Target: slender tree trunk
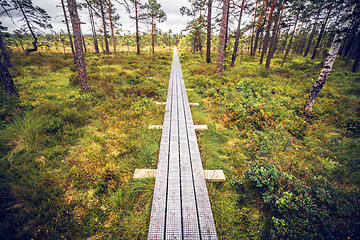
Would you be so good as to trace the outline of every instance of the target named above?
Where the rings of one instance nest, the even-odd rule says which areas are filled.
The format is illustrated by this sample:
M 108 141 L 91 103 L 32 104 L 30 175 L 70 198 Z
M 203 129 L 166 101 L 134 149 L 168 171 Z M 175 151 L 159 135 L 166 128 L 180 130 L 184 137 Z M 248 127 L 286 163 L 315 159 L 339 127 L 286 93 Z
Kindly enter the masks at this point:
M 140 51 L 139 36 L 138 18 L 138 9 L 137 0 L 135 0 L 135 14 L 136 30 L 136 39 L 137 51 L 137 55 L 140 55 Z
M 233 66 L 235 62 L 237 55 L 238 48 L 239 44 L 239 41 L 241 33 L 240 28 L 241 30 L 241 21 L 244 5 L 245 0 L 242 0 L 242 3 L 239 17 L 237 29 L 236 33 L 234 46 L 232 58 L 231 66 Z
M 282 62 L 281 67 L 282 68 L 286 60 L 287 56 L 289 53 L 291 46 L 292 41 L 296 28 L 297 23 L 301 9 L 303 8 L 301 6 L 300 9 L 299 9 L 297 14 L 296 19 L 294 26 L 294 28 L 291 35 L 286 51 Z
M 226 25 L 225 30 L 226 28 L 225 37 L 225 42 L 224 51 L 226 55 L 226 51 L 228 39 L 228 30 L 229 18 L 230 4 L 230 0 L 228 6 L 227 10 L 227 14 Z
M 95 24 L 94 19 L 93 12 L 90 6 L 88 6 L 90 20 L 92 32 L 93 37 L 93 41 L 96 55 L 97 54 L 99 54 L 99 48 L 97 38 Z
M 318 48 L 320 43 L 325 30 L 326 25 L 330 14 L 332 9 L 333 2 L 332 2 L 329 8 L 329 10 L 325 20 L 323 24 L 315 45 L 313 53 L 311 59 L 314 59 L 316 56 L 317 52 L 317 48 Z
M 255 35 L 255 39 L 254 44 L 253 51 L 252 55 L 255 56 L 257 48 L 257 46 L 259 38 L 260 31 L 262 18 L 265 7 L 265 6 L 267 3 L 267 1 L 265 0 L 263 0 L 263 4 L 259 18 L 258 23 L 256 29 Z
M 358 35 L 356 39 L 357 42 L 355 46 L 356 55 L 354 56 L 356 56 L 353 64 L 352 67 L 351 71 L 354 73 L 357 73 L 359 71 L 360 57 L 360 33 L 358 33 Z M 351 54 L 349 54 L 349 59 L 351 56 Z
M 223 8 L 223 12 L 221 26 L 219 40 L 219 50 L 217 64 L 217 75 L 220 77 L 222 77 L 223 66 L 223 62 L 225 53 L 225 48 L 226 34 L 227 30 L 226 28 L 227 24 L 229 4 L 229 0 L 224 0 Z
M 61 0 L 64 16 L 65 22 L 67 29 L 70 42 L 72 53 L 74 61 L 74 64 L 76 60 L 75 59 L 75 54 L 72 38 L 70 29 L 69 25 L 66 11 L 65 7 L 64 0 Z
M 256 17 L 257 13 L 257 8 L 258 0 L 256 0 L 256 2 L 254 14 L 254 18 L 253 22 L 254 24 L 252 28 L 251 40 L 250 51 L 250 55 L 253 55 L 253 41 L 255 26 Z
M 77 10 L 76 0 L 67 0 L 68 6 L 69 11 L 73 29 L 74 38 L 76 54 L 76 61 L 78 69 L 79 79 L 80 84 L 83 91 L 87 92 L 91 91 L 88 81 L 86 71 L 84 56 L 82 45 L 82 38 L 80 21 Z
M 332 43 L 327 57 L 324 63 L 324 67 L 323 67 L 319 77 L 314 84 L 312 89 L 306 101 L 304 108 L 305 112 L 312 112 L 314 102 L 318 94 L 326 82 L 329 75 L 331 71 L 333 64 L 338 53 L 341 45 L 345 37 L 348 30 L 349 24 L 355 8 L 356 3 L 349 5 L 343 10 L 343 15 L 338 25 L 335 36 Z
M 207 41 L 206 58 L 206 62 L 209 63 L 211 62 L 211 20 L 212 8 L 212 4 L 213 0 L 208 0 L 208 7 L 207 24 Z
M 303 56 L 306 57 L 308 54 L 314 37 L 316 32 L 316 29 L 318 22 L 321 10 L 321 9 L 320 7 L 318 13 L 317 11 L 317 16 L 311 32 L 309 38 L 307 45 L 305 49 L 305 52 Z
M 34 33 L 32 28 L 23 8 L 22 3 L 18 3 L 20 2 L 17 0 L 16 1 L 19 6 L 23 16 L 31 33 L 32 37 L 33 35 L 34 41 L 32 42 L 33 48 L 27 49 L 26 50 L 26 55 L 27 55 L 31 52 L 37 51 L 38 47 L 37 45 L 37 41 L 38 41 L 36 36 L 35 33 Z
M 269 15 L 268 24 L 267 23 L 266 33 L 264 39 L 263 47 L 260 59 L 260 64 L 262 64 L 264 56 L 266 55 L 268 48 L 270 36 L 270 31 L 272 22 L 272 18 L 274 6 L 275 0 L 272 0 L 272 3 Z
M 0 31 L 0 47 L 1 53 L 3 57 L 5 64 L 6 68 L 13 67 L 10 57 L 9 52 L 8 52 L 4 42 L 3 43 L 2 34 Z
M 277 45 L 277 34 L 279 26 L 279 21 L 280 15 L 281 9 L 282 11 L 283 0 L 280 0 L 279 3 L 276 15 L 275 16 L 275 20 L 274 18 L 275 24 L 273 30 L 271 42 L 269 49 L 269 51 L 266 62 L 266 68 L 268 69 L 270 68 L 270 64 L 276 49 Z
M 85 37 L 82 33 L 81 31 L 82 41 L 85 54 L 86 52 L 87 54 L 86 42 L 85 41 Z
M 19 94 L 16 87 L 8 70 L 2 58 L 0 56 L 0 79 L 1 85 L 7 97 L 15 96 L 19 96 Z
M 105 14 L 103 4 L 104 3 L 100 0 L 99 3 L 100 3 L 100 7 L 102 18 L 103 28 L 104 34 L 105 46 L 105 50 L 108 55 L 110 53 L 108 40 L 106 24 Z
M 112 17 L 112 13 L 111 0 L 108 0 L 109 16 L 110 26 L 112 38 L 113 46 L 114 56 L 116 59 L 116 44 L 113 26 Z
M 154 27 L 155 29 L 154 19 L 152 19 L 152 53 L 154 54 L 155 39 L 154 34 L 154 29 L 155 31 Z
M 283 53 L 286 47 L 286 45 L 289 35 L 290 27 L 290 25 L 288 30 L 286 30 L 286 31 L 284 43 L 282 47 L 282 50 L 281 50 Z

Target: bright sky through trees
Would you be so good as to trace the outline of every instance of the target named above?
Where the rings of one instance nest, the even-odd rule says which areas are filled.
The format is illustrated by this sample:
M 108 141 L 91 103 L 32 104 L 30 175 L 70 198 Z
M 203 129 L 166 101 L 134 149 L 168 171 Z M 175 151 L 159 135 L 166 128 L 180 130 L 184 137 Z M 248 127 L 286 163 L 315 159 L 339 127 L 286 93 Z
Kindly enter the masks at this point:
M 157 27 L 161 29 L 164 33 L 171 29 L 173 33 L 179 33 L 186 28 L 186 23 L 191 19 L 186 16 L 181 16 L 179 10 L 181 6 L 190 6 L 189 0 L 178 0 L 174 1 L 164 0 L 158 0 L 158 1 L 167 15 L 167 21 L 157 24 Z M 65 24 L 61 23 L 63 18 L 62 15 L 63 15 L 61 7 L 56 7 L 56 5 L 60 6 L 61 4 L 60 0 L 33 0 L 34 5 L 44 8 L 47 12 L 52 18 L 51 22 L 53 27 L 53 31 L 59 32 L 61 29 L 66 30 Z M 121 26 L 116 26 L 121 29 L 123 33 L 131 32 L 135 32 L 135 22 L 129 18 L 129 14 L 126 12 L 124 7 L 118 3 L 114 1 L 115 8 L 121 17 L 119 22 L 123 25 Z M 86 26 L 82 28 L 85 33 L 91 33 L 91 28 L 87 10 L 85 9 L 79 12 L 81 21 L 86 23 Z M 20 24 L 16 18 L 14 22 L 16 25 L 13 24 L 10 19 L 4 17 L 0 20 L 3 22 L 3 25 L 9 27 L 10 32 L 16 29 L 18 29 Z M 148 29 L 143 25 L 141 24 L 141 31 L 149 31 L 152 29 Z M 100 25 L 99 20 L 96 24 Z

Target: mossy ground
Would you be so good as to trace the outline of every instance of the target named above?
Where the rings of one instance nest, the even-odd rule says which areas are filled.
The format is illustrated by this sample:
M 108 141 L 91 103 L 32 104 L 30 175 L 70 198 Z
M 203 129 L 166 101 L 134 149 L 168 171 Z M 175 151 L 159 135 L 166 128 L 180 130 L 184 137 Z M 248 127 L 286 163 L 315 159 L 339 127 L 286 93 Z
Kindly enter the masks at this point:
M 297 239 L 329 236 L 335 238 L 358 236 L 358 226 L 354 216 L 359 216 L 358 203 L 360 177 L 358 173 L 360 166 L 358 162 L 360 145 L 359 136 L 360 126 L 359 89 L 360 75 L 351 73 L 349 68 L 340 58 L 335 64 L 330 77 L 316 100 L 313 114 L 308 115 L 303 112 L 304 103 L 320 70 L 320 63 L 295 55 L 290 55 L 284 68 L 280 68 L 281 54 L 273 60 L 270 70 L 258 64 L 260 58 L 248 56 L 247 52 L 241 53 L 234 67 L 227 67 L 222 78 L 216 76 L 216 55 L 208 65 L 198 54 L 191 54 L 184 48 L 180 55 L 185 79 L 187 87 L 196 89 L 189 98 L 200 102 L 200 108 L 192 108 L 195 120 L 208 125 L 210 130 L 198 133 L 199 143 L 204 169 L 223 169 L 228 179 L 225 183 L 208 183 L 209 191 L 218 233 L 221 239 L 259 239 L 280 238 Z M 301 205 L 300 196 L 313 205 L 313 211 Z M 311 218 L 322 218 L 313 229 L 307 230 L 310 221 L 316 221 Z M 325 189 L 327 196 L 326 200 L 319 195 L 318 185 Z M 339 210 L 348 206 L 349 216 L 344 216 Z M 314 189 L 307 196 L 301 192 L 308 188 Z M 288 192 L 293 197 L 287 198 L 281 192 Z M 309 235 L 302 235 L 301 230 Z M 279 180 L 284 186 L 277 184 Z M 298 231 L 300 224 L 303 229 Z M 326 218 L 329 214 L 334 216 Z M 339 222 L 344 224 L 341 228 Z
M 86 53 L 87 71 L 93 92 L 84 95 L 77 84 L 76 68 L 71 59 L 63 61 L 63 55 L 49 51 L 24 57 L 13 53 L 14 68 L 11 72 L 21 95 L 19 99 L 11 100 L 1 97 L 1 149 L 0 178 L 1 238 L 68 239 L 83 239 L 94 236 L 104 239 L 146 239 L 154 183 L 154 179 L 132 180 L 132 174 L 136 168 L 156 168 L 161 131 L 146 129 L 149 124 L 161 124 L 164 112 L 163 107 L 154 105 L 156 101 L 165 102 L 167 84 L 170 73 L 172 51 L 163 49 L 152 55 L 147 52 L 138 56 L 124 48 L 115 60 L 111 55 Z M 228 181 L 221 183 L 207 182 L 219 239 L 265 239 L 271 235 L 271 229 L 280 229 L 281 224 L 295 224 L 288 221 L 289 201 L 297 202 L 289 197 L 298 194 L 298 190 L 281 195 L 277 202 L 282 211 L 264 201 L 269 187 L 259 175 L 277 177 L 287 186 L 298 186 L 284 183 L 291 178 L 308 183 L 312 178 L 324 177 L 336 189 L 347 192 L 359 188 L 359 78 L 359 74 L 352 74 L 341 60 L 337 61 L 329 79 L 315 103 L 314 114 L 304 116 L 302 109 L 308 93 L 319 72 L 319 62 L 293 55 L 289 56 L 285 68 L 280 68 L 280 57 L 274 59 L 270 71 L 258 64 L 258 58 L 253 58 L 244 53 L 239 56 L 235 67 L 226 69 L 221 79 L 215 75 L 216 59 L 209 65 L 204 60 L 180 48 L 182 68 L 187 87 L 196 89 L 188 92 L 190 102 L 199 102 L 201 106 L 192 106 L 193 118 L 196 124 L 207 124 L 210 130 L 197 132 L 204 169 L 223 169 Z M 317 203 L 321 197 L 335 195 L 327 189 L 322 196 L 318 190 Z M 262 161 L 263 157 L 272 161 L 272 166 Z M 281 175 L 270 175 L 279 170 Z M 258 174 L 248 173 L 251 169 Z

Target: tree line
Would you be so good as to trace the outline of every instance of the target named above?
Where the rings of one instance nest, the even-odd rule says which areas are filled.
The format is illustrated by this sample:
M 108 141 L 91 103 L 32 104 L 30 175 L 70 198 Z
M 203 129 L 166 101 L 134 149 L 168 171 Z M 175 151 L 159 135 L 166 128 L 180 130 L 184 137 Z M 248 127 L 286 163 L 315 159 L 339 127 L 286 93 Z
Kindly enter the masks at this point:
M 305 57 L 310 56 L 312 60 L 320 57 L 323 61 L 323 69 L 310 94 L 304 107 L 305 111 L 310 112 L 318 93 L 324 85 L 331 71 L 332 66 L 337 55 L 347 59 L 347 64 L 352 63 L 351 72 L 359 72 L 360 52 L 360 5 L 357 1 L 329 0 L 308 0 L 304 1 L 294 0 L 249 0 L 235 1 L 225 0 L 221 1 L 209 0 L 205 1 L 189 0 L 191 8 L 181 7 L 180 12 L 184 15 L 188 15 L 193 17 L 192 21 L 188 23 L 187 29 L 191 37 L 191 43 L 193 51 L 202 53 L 202 47 L 206 39 L 206 61 L 211 62 L 211 49 L 213 29 L 219 29 L 217 63 L 217 76 L 222 77 L 223 69 L 228 66 L 223 63 L 231 56 L 230 66 L 234 66 L 240 45 L 245 46 L 250 56 L 260 55 L 259 64 L 264 64 L 268 70 L 275 53 L 283 54 L 283 59 L 281 65 L 283 67 L 287 57 L 291 52 Z M 231 25 L 237 25 L 236 29 L 231 29 Z M 250 21 L 244 21 L 244 14 Z M 215 8 L 215 17 L 211 14 Z
M 160 22 L 166 21 L 166 15 L 157 0 L 147 0 L 147 2 L 141 3 L 137 0 L 122 1 L 118 0 L 86 0 L 82 1 L 70 0 L 61 0 L 60 5 L 63 11 L 64 22 L 66 27 L 69 42 L 74 60 L 77 66 L 81 88 L 85 92 L 91 91 L 88 81 L 86 71 L 84 53 L 86 50 L 85 38 L 81 28 L 81 23 L 78 12 L 79 9 L 87 9 L 90 21 L 93 43 L 96 54 L 100 53 L 99 48 L 99 37 L 98 32 L 102 32 L 103 36 L 105 53 L 110 54 L 109 34 L 110 33 L 114 57 L 117 56 L 116 32 L 115 30 L 116 26 L 120 25 L 119 20 L 120 18 L 114 6 L 114 1 L 121 4 L 136 23 L 136 38 L 137 54 L 140 54 L 140 45 L 139 22 L 151 27 L 151 44 L 153 54 L 155 47 L 155 35 L 157 32 L 156 24 Z M 2 0 L 0 3 L 2 9 L 0 16 L 9 18 L 14 22 L 14 15 L 19 16 L 23 24 L 20 29 L 13 33 L 18 36 L 21 47 L 24 48 L 21 40 L 24 34 L 31 33 L 33 40 L 32 44 L 33 48 L 23 49 L 26 54 L 39 50 L 38 36 L 42 29 L 51 29 L 51 18 L 43 8 L 34 5 L 31 0 Z M 0 59 L 0 69 L 1 83 L 6 95 L 10 97 L 19 95 L 7 68 L 12 67 L 11 59 L 4 41 L 2 35 L 8 29 L 0 23 L 0 44 L 2 56 Z M 99 18 L 102 23 L 102 29 L 96 29 L 95 18 Z M 61 40 L 65 51 L 65 37 L 61 35 Z
M 337 54 L 345 58 L 348 64 L 352 64 L 352 72 L 359 71 L 360 54 L 360 9 L 358 1 L 328 0 L 244 0 L 240 1 L 220 0 L 189 0 L 191 8 L 181 7 L 180 14 L 193 17 L 184 30 L 191 42 L 192 51 L 202 53 L 206 45 L 206 63 L 211 61 L 211 49 L 217 49 L 217 73 L 220 78 L 225 68 L 229 66 L 234 66 L 238 55 L 239 47 L 245 49 L 251 57 L 259 56 L 259 64 L 264 64 L 268 70 L 275 53 L 283 55 L 281 67 L 283 67 L 289 54 L 298 54 L 312 59 L 321 58 L 324 67 L 309 96 L 304 109 L 310 112 L 317 95 L 326 82 Z M 110 45 L 109 40 L 111 39 L 113 56 L 117 56 L 116 26 L 120 24 L 120 18 L 114 6 L 114 1 L 121 4 L 130 15 L 135 24 L 135 41 L 137 54 L 141 54 L 141 45 L 139 24 L 144 24 L 150 27 L 151 41 L 151 50 L 154 54 L 155 47 L 156 23 L 166 21 L 166 14 L 156 0 L 148 0 L 144 2 L 137 0 L 84 0 L 80 1 L 70 0 L 62 0 L 59 4 L 62 8 L 64 21 L 74 60 L 78 67 L 80 85 L 85 92 L 90 90 L 87 80 L 84 56 L 86 50 L 84 34 L 82 33 L 78 10 L 83 9 L 87 10 L 90 21 L 92 43 L 96 53 L 100 53 L 99 38 L 106 54 L 110 54 Z M 34 6 L 31 0 L 2 0 L 0 3 L 3 10 L 0 15 L 12 19 L 14 14 L 21 17 L 22 26 L 15 34 L 19 36 L 23 33 L 27 33 L 33 39 L 31 48 L 23 49 L 27 55 L 39 48 L 38 37 L 41 29 L 51 29 L 50 17 L 45 10 L 38 6 Z M 1 65 L 2 83 L 3 88 L 8 96 L 19 95 L 7 70 L 12 64 L 4 42 L 0 35 L 0 44 L 2 56 Z M 97 29 L 95 22 L 96 18 L 101 21 L 101 28 Z M 172 37 L 170 31 L 167 36 L 169 46 Z M 63 46 L 65 50 L 65 33 L 62 33 Z M 1 32 L 6 31 L 6 27 L 2 26 Z M 163 34 L 165 40 L 167 34 Z

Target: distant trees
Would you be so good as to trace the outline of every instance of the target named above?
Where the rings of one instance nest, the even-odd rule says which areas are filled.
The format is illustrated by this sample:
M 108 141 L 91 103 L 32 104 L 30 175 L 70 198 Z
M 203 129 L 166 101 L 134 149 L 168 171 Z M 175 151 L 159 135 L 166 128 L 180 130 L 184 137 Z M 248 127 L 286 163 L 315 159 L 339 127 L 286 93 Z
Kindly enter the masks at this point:
M 305 103 L 304 110 L 308 112 L 312 112 L 314 102 L 318 94 L 322 88 L 325 84 L 330 73 L 332 69 L 333 64 L 342 44 L 347 33 L 349 29 L 349 24 L 354 11 L 356 5 L 355 4 L 348 4 L 343 11 L 342 17 L 338 25 L 335 36 L 333 40 L 327 57 L 319 77 L 314 84 L 312 89 Z
M 26 54 L 29 54 L 30 52 L 37 51 L 38 47 L 38 41 L 36 33 L 39 29 L 36 27 L 42 27 L 40 28 L 48 29 L 52 28 L 51 24 L 49 23 L 50 17 L 45 10 L 38 6 L 34 6 L 31 0 L 1 0 L 0 4 L 3 10 L 0 14 L 0 16 L 5 15 L 13 19 L 13 11 L 17 12 L 21 19 L 25 24 L 25 25 L 30 32 L 34 40 L 32 43 L 33 48 L 25 49 Z
M 154 53 L 155 43 L 155 37 L 156 23 L 166 21 L 167 18 L 165 13 L 161 8 L 161 4 L 158 3 L 157 0 L 148 0 L 143 6 L 144 13 L 139 14 L 139 19 L 140 19 L 145 23 L 149 25 L 151 25 L 152 45 L 152 53 Z

